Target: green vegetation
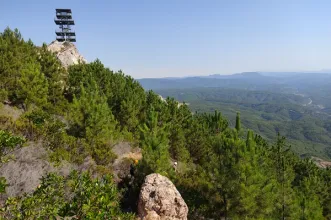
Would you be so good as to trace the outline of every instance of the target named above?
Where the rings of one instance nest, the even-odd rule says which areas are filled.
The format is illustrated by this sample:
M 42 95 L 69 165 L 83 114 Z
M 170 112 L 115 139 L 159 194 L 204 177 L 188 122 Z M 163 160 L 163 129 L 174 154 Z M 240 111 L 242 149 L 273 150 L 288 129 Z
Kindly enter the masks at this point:
M 114 72 L 107 68 L 98 60 L 88 64 L 80 64 L 72 66 L 67 70 L 63 69 L 51 53 L 46 52 L 45 46 L 39 48 L 33 45 L 31 41 L 24 41 L 19 32 L 6 29 L 0 36 L 0 86 L 2 100 L 25 110 L 17 121 L 9 121 L 1 124 L 5 141 L 11 147 L 22 144 L 18 137 L 24 137 L 29 141 L 41 140 L 44 147 L 52 151 L 50 158 L 54 163 L 63 160 L 80 165 L 88 155 L 95 160 L 99 169 L 98 175 L 92 178 L 91 174 L 74 172 L 66 178 L 52 173 L 44 177 L 40 186 L 32 194 L 7 199 L 0 212 L 1 218 L 24 219 L 34 218 L 53 219 L 60 217 L 75 217 L 81 219 L 134 219 L 134 213 L 126 213 L 122 210 L 135 210 L 139 190 L 144 177 L 153 172 L 158 172 L 170 178 L 175 184 L 189 207 L 189 219 L 211 218 L 240 219 L 322 219 L 331 217 L 331 170 L 321 169 L 307 159 L 302 160 L 295 155 L 281 136 L 269 141 L 254 133 L 241 128 L 241 121 L 248 120 L 245 114 L 237 115 L 236 125 L 232 126 L 220 112 L 192 114 L 187 105 L 181 105 L 172 98 L 161 100 L 157 94 L 151 91 L 145 92 L 138 82 L 120 72 Z M 111 147 L 118 142 L 124 140 L 142 147 L 143 157 L 136 169 L 136 175 L 131 187 L 124 185 L 120 191 L 111 178 L 112 171 L 109 165 L 115 158 Z M 180 165 L 176 173 L 171 166 L 171 160 L 177 160 Z M 4 192 L 5 182 L 1 178 L 0 191 Z
M 10 158 L 10 154 L 15 147 L 20 146 L 25 142 L 25 139 L 19 136 L 16 136 L 7 131 L 3 130 L 0 130 L 0 165 L 3 163 L 8 162 L 8 161 Z M 7 185 L 6 180 L 4 177 L 0 177 L 0 194 L 3 193 L 5 193 L 5 190 Z
M 210 113 L 216 110 L 221 111 L 229 120 L 230 124 L 236 126 L 236 112 L 240 111 L 244 130 L 250 129 L 260 134 L 269 141 L 274 141 L 278 132 L 285 136 L 291 145 L 293 150 L 302 157 L 316 156 L 325 159 L 331 160 L 330 148 L 331 142 L 331 135 L 330 131 L 331 117 L 321 112 L 319 113 L 311 107 L 302 105 L 309 101 L 304 97 L 296 95 L 263 91 L 251 91 L 235 89 L 221 88 L 193 88 L 189 89 L 173 89 L 157 90 L 156 92 L 164 96 L 171 96 L 182 102 L 186 101 L 193 112 L 205 112 Z
M 14 135 L 7 131 L 1 130 L 0 131 L 0 158 L 2 158 L 7 152 L 11 150 L 18 145 L 22 145 L 25 141 L 24 138 L 17 136 Z
M 55 174 L 51 173 L 44 177 L 40 185 L 32 195 L 29 195 L 23 198 L 11 198 L 7 199 L 6 203 L 0 212 L 0 216 L 7 219 L 29 219 L 33 218 L 44 219 L 55 219 L 58 217 L 62 217 L 71 216 L 77 219 L 134 219 L 134 214 L 121 214 L 119 202 L 120 200 L 118 196 L 119 194 L 116 186 L 113 182 L 111 177 L 107 175 L 100 179 L 92 179 L 88 173 L 79 174 L 73 171 L 68 178 L 64 178 Z

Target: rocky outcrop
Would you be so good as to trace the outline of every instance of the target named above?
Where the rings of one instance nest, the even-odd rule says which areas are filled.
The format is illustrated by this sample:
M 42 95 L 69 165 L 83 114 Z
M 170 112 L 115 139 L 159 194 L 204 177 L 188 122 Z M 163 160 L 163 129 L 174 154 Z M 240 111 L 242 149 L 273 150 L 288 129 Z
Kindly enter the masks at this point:
M 320 158 L 316 157 L 311 157 L 311 159 L 318 167 L 323 168 L 327 168 L 331 167 L 331 163 L 330 161 L 326 161 Z
M 67 42 L 63 42 L 53 41 L 52 43 L 47 46 L 48 50 L 56 54 L 57 57 L 65 68 L 66 68 L 71 65 L 76 64 L 77 64 L 80 62 L 86 63 L 87 62 L 79 53 L 76 47 L 73 43 Z
M 5 163 L 0 166 L 0 176 L 5 177 L 8 185 L 6 189 L 6 194 L 2 195 L 1 196 L 0 200 L 4 200 L 7 196 L 12 197 L 21 196 L 25 193 L 29 193 L 35 190 L 40 183 L 43 176 L 50 172 L 54 172 L 64 176 L 67 176 L 75 167 L 67 162 L 63 161 L 59 166 L 55 166 L 48 161 L 49 155 L 41 143 L 29 142 L 26 147 L 18 148 L 11 154 L 13 158 L 9 162 Z
M 130 164 L 131 166 L 133 160 L 141 160 L 142 156 L 141 149 L 136 147 L 132 147 L 130 143 L 128 142 L 120 142 L 114 146 L 112 150 L 117 157 L 113 164 L 112 163 L 112 168 L 114 177 L 114 181 L 118 183 L 125 178 L 130 174 Z
M 5 117 L 11 118 L 14 122 L 15 121 L 25 112 L 23 110 L 6 104 L 2 105 L 0 103 L 0 116 Z M 1 124 L 0 126 L 1 128 Z
M 150 174 L 145 178 L 145 182 L 142 186 L 139 197 L 138 208 L 138 213 L 140 218 L 144 220 L 187 220 L 188 209 L 187 205 L 174 185 L 169 179 L 159 174 Z

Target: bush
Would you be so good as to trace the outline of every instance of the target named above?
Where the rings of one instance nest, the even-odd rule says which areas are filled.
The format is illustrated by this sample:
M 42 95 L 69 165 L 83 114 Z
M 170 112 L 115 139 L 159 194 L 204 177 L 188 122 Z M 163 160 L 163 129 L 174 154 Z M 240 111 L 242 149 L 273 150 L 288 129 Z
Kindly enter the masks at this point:
M 92 179 L 90 175 L 87 173 L 80 174 L 74 171 L 67 178 L 51 173 L 42 178 L 42 182 L 34 193 L 24 198 L 8 198 L 5 205 L 1 210 L 0 217 L 8 219 L 32 219 L 36 218 L 41 219 L 54 219 L 60 217 L 72 217 L 78 219 L 118 219 L 129 220 L 134 219 L 134 215 L 122 213 L 119 207 L 120 195 L 110 175 L 107 175 L 100 179 Z
M 107 165 L 113 162 L 117 157 L 112 151 L 111 145 L 110 144 L 98 143 L 90 150 L 92 151 L 91 153 L 93 158 L 99 166 L 100 165 Z
M 3 193 L 5 193 L 6 188 L 8 185 L 5 178 L 4 177 L 0 177 L 0 194 Z
M 8 99 L 8 92 L 4 89 L 0 89 L 0 102 L 2 102 Z
M 7 154 L 8 152 L 9 151 L 13 149 L 18 145 L 22 145 L 25 141 L 25 139 L 19 136 L 16 136 L 9 132 L 8 131 L 0 130 L 0 157 L 1 157 Z

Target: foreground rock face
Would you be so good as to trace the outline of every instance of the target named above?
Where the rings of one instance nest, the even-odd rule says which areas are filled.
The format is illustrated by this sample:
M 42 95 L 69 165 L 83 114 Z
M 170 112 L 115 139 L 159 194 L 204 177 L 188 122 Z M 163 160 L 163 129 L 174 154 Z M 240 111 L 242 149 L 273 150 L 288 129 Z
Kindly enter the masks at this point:
M 87 62 L 79 53 L 76 47 L 73 43 L 67 42 L 63 42 L 53 41 L 52 43 L 47 46 L 48 50 L 56 54 L 57 57 L 65 68 L 66 68 L 71 65 L 76 64 L 77 64 L 80 62 L 86 63 Z
M 149 174 L 145 179 L 145 181 L 141 188 L 138 205 L 138 213 L 140 218 L 146 220 L 187 220 L 188 208 L 185 202 L 176 188 L 172 182 L 167 178 L 159 174 Z
M 21 196 L 25 193 L 30 193 L 34 191 L 40 183 L 43 176 L 50 172 L 54 172 L 64 176 L 67 176 L 75 167 L 68 163 L 62 163 L 59 167 L 54 167 L 48 160 L 48 152 L 42 147 L 41 143 L 29 142 L 28 146 L 17 149 L 16 151 L 12 153 L 13 159 L 8 162 L 3 164 L 0 168 L 0 175 L 6 178 L 8 185 L 6 189 L 6 194 L 0 196 L 0 203 L 8 197 L 12 197 Z

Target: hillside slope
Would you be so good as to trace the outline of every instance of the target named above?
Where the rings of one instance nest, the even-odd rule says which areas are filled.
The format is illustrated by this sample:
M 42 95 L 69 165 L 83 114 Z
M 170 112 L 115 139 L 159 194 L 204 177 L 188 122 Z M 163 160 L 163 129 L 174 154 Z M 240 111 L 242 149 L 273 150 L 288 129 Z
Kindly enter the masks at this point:
M 41 172 L 42 177 L 38 186 L 29 193 L 19 197 L 8 198 L 1 206 L 0 219 L 30 219 L 39 218 L 46 219 L 67 218 L 90 219 L 134 219 L 140 215 L 139 210 L 143 210 L 152 214 L 165 215 L 183 219 L 197 219 L 217 219 L 221 218 L 242 219 L 322 219 L 331 217 L 331 170 L 318 168 L 311 159 L 302 160 L 291 151 L 285 139 L 279 136 L 270 142 L 254 131 L 242 129 L 241 124 L 243 117 L 237 113 L 234 127 L 218 110 L 211 114 L 203 113 L 193 114 L 186 104 L 181 105 L 173 98 L 161 99 L 158 94 L 151 91 L 145 91 L 139 82 L 121 72 L 115 72 L 104 66 L 99 59 L 90 63 L 81 63 L 64 68 L 53 53 L 47 50 L 47 44 L 37 48 L 31 41 L 25 41 L 19 32 L 6 29 L 0 36 L 0 101 L 9 108 L 20 109 L 0 118 L 0 154 L 1 164 L 6 170 L 0 178 L 0 193 L 3 195 L 15 186 L 8 186 L 7 182 L 13 183 L 9 176 L 10 166 L 25 159 L 24 151 L 29 149 L 28 143 L 40 143 L 40 152 L 49 152 L 43 163 L 37 157 L 31 162 L 42 168 L 53 167 Z M 177 189 L 171 192 L 154 190 L 143 194 L 139 203 L 146 205 L 137 207 L 141 187 L 152 173 L 164 180 L 163 176 L 172 181 Z M 117 168 L 114 164 L 128 146 L 124 143 L 130 143 L 130 148 L 139 147 L 141 151 L 141 158 L 126 158 L 124 165 L 129 167 L 129 173 L 116 183 L 113 178 Z M 82 167 L 82 169 L 75 169 L 66 176 L 58 172 L 45 173 L 64 163 L 69 163 L 74 167 Z M 169 181 L 159 181 L 164 186 L 170 186 Z M 22 153 L 16 155 L 18 160 L 14 158 L 16 150 Z M 182 207 L 181 211 L 175 207 Z
M 190 109 L 194 112 L 212 112 L 216 110 L 221 111 L 230 121 L 233 125 L 235 119 L 234 115 L 238 111 L 242 113 L 244 127 L 259 133 L 265 138 L 269 140 L 275 139 L 278 132 L 285 136 L 291 144 L 294 151 L 303 157 L 317 156 L 329 160 L 331 159 L 331 139 L 330 132 L 331 116 L 330 112 L 331 102 L 331 91 L 329 86 L 331 83 L 331 74 L 321 73 L 278 73 L 249 72 L 240 74 L 226 75 L 220 75 L 216 74 L 207 76 L 179 78 L 143 79 L 139 80 L 145 89 L 152 89 L 156 92 L 164 97 L 175 97 L 178 101 L 189 103 Z
M 297 153 L 303 157 L 318 156 L 326 159 L 330 159 L 330 155 L 331 136 L 330 129 L 331 118 L 325 113 L 319 112 L 312 106 L 306 106 L 311 101 L 306 97 L 293 94 L 269 92 L 270 91 L 250 91 L 238 89 L 216 88 L 194 88 L 190 89 L 170 89 L 156 90 L 157 93 L 165 97 L 169 96 L 173 97 L 182 102 L 186 102 L 190 103 L 189 107 L 194 112 L 212 112 L 216 110 L 221 111 L 229 120 L 234 126 L 235 120 L 234 114 L 239 111 L 243 117 L 242 121 L 245 128 L 254 130 L 259 133 L 265 138 L 269 140 L 275 139 L 278 132 L 287 138 L 292 145 L 292 149 Z

